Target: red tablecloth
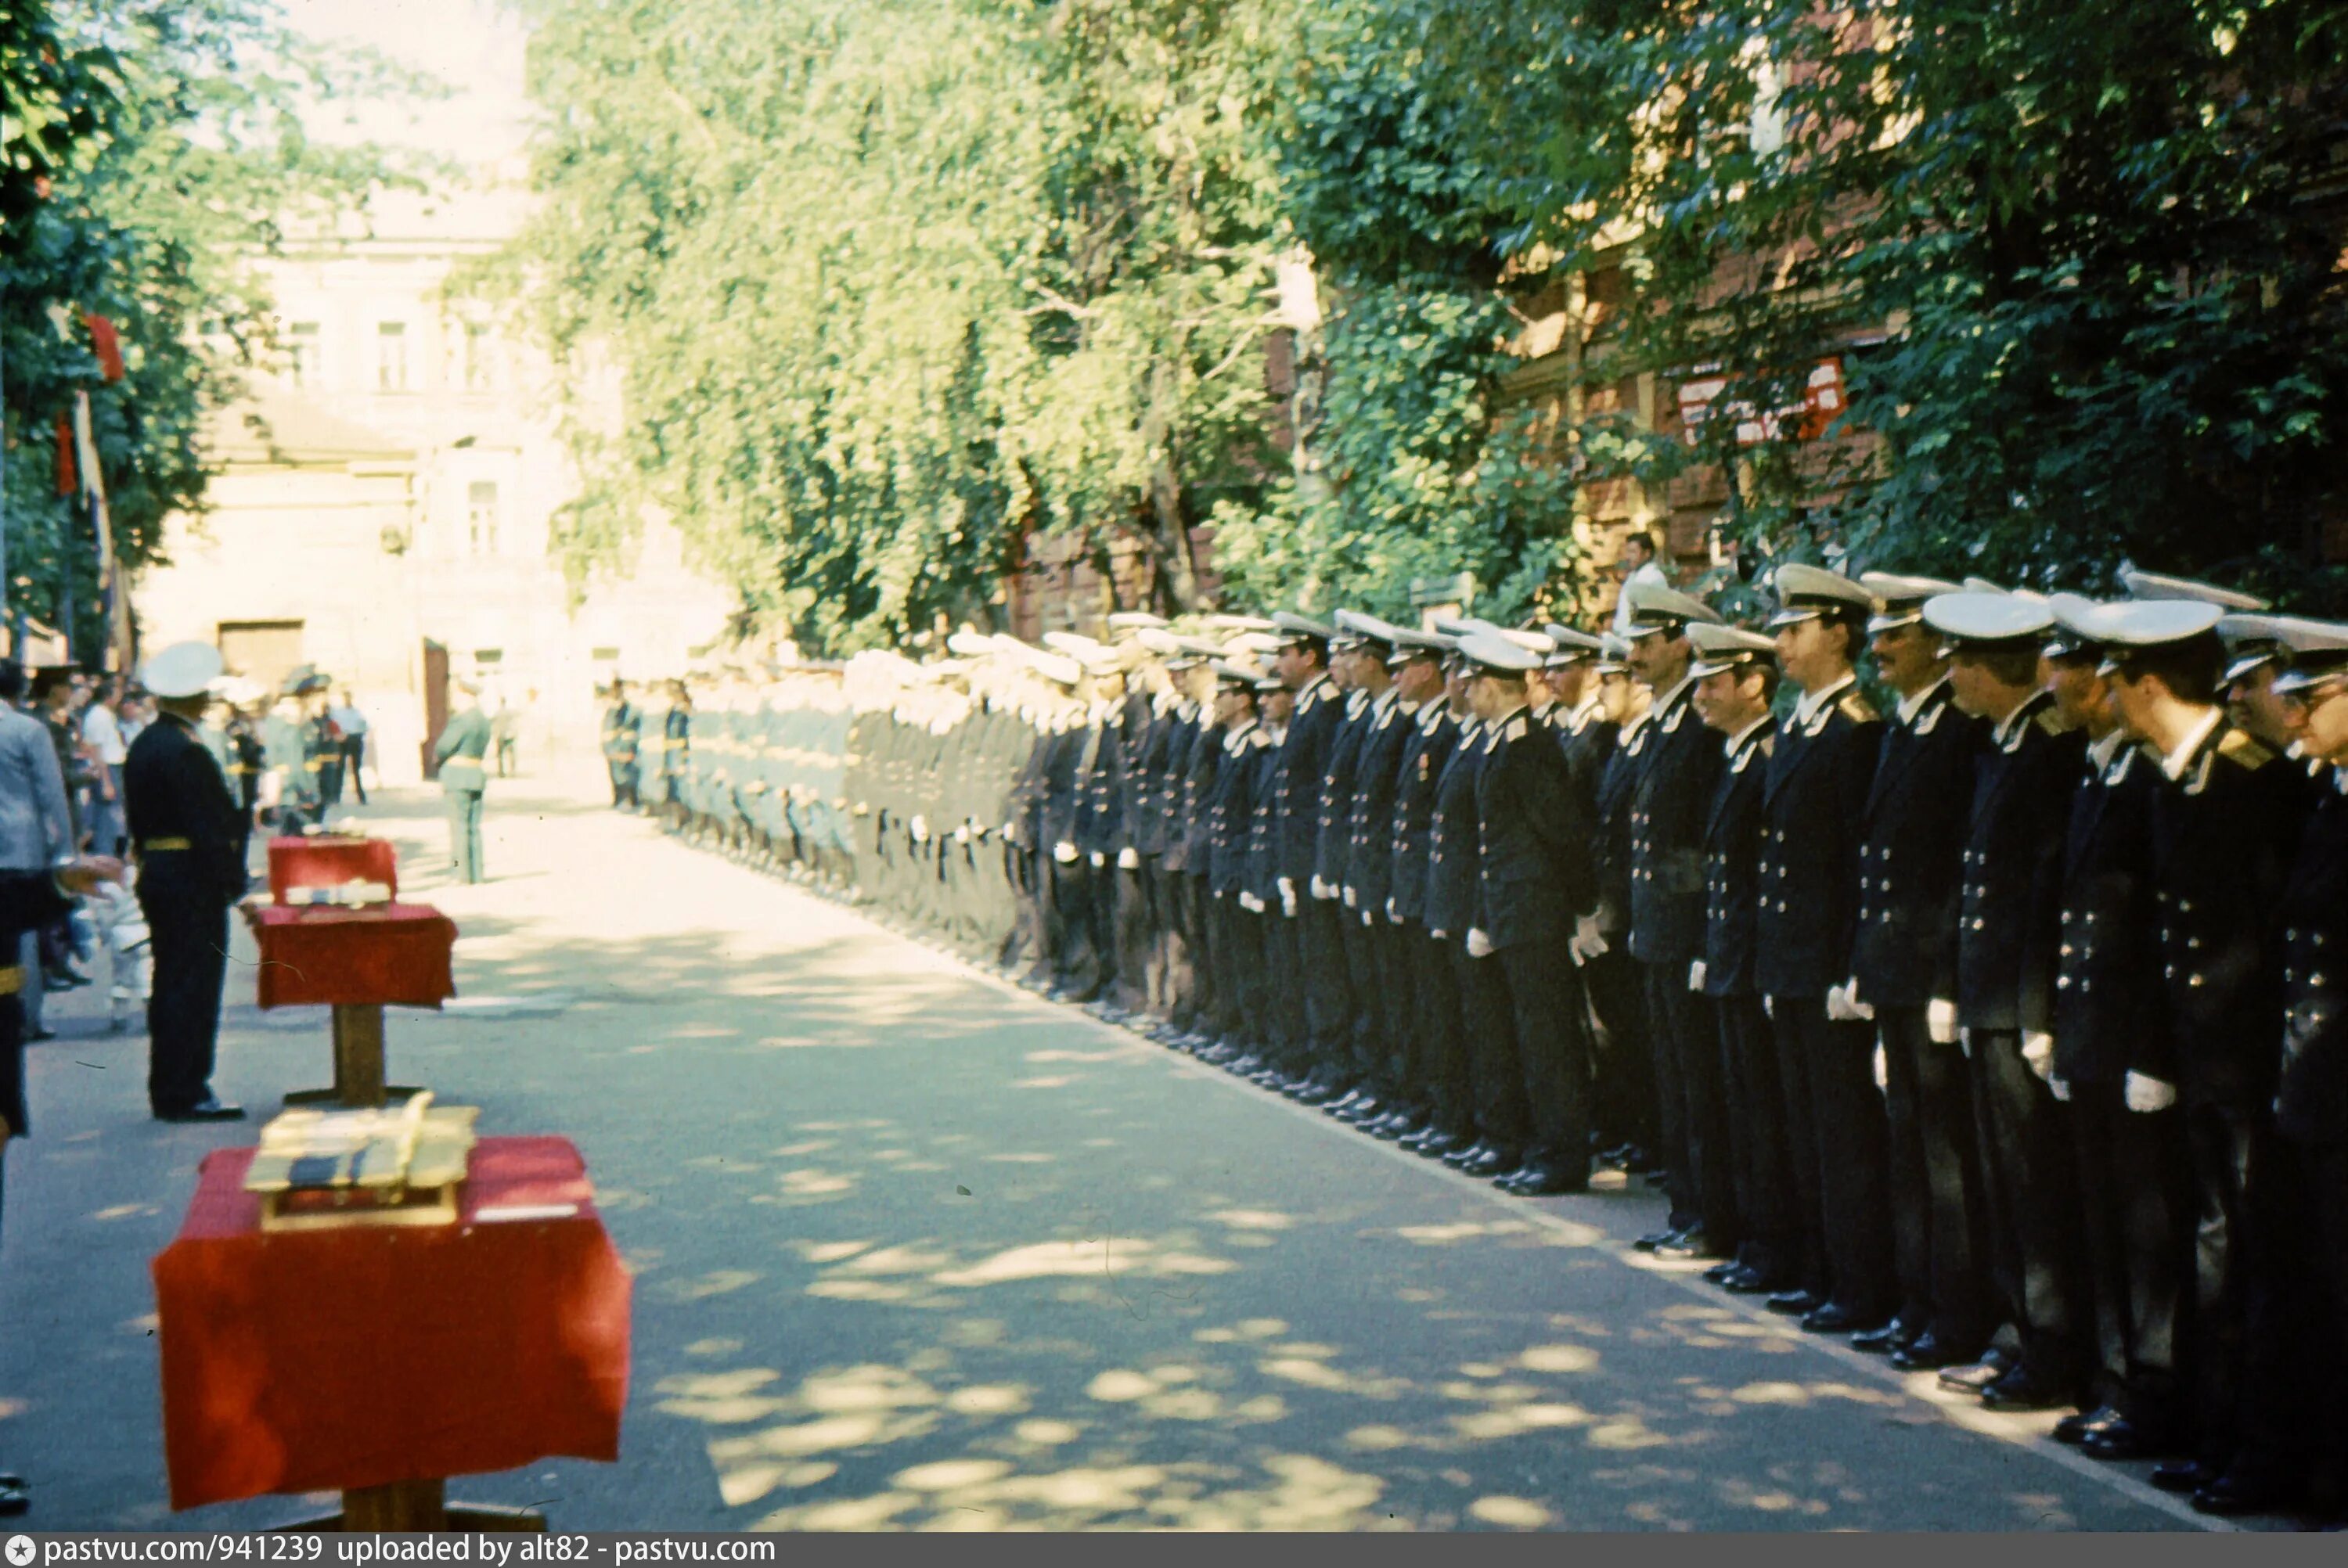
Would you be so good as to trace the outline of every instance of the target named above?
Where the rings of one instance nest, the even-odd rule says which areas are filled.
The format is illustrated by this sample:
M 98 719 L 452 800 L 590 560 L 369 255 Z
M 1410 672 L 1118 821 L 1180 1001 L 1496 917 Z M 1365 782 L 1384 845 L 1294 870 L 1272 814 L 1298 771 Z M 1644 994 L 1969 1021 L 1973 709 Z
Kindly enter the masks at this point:
M 348 835 L 321 835 L 313 837 L 276 836 L 268 841 L 269 880 L 273 902 L 283 903 L 290 888 L 297 886 L 335 886 L 358 880 L 386 885 L 396 896 L 397 887 L 396 848 L 388 841 Z
M 261 1233 L 258 1198 L 241 1190 L 253 1149 L 221 1149 L 207 1156 L 179 1238 L 152 1262 L 159 1309 L 166 1453 L 174 1510 L 263 1494 L 336 1490 L 500 1471 L 551 1456 L 614 1460 L 629 1368 L 630 1280 L 595 1212 L 582 1158 L 568 1141 L 553 1137 L 485 1138 L 475 1149 L 456 1225 Z M 577 1204 L 575 1218 L 476 1221 L 484 1208 Z
M 258 1005 L 264 1009 L 289 1005 L 355 1003 L 435 1007 L 456 993 L 450 966 L 456 926 L 431 906 L 394 903 L 356 907 L 261 905 L 247 911 L 260 951 L 257 977 Z

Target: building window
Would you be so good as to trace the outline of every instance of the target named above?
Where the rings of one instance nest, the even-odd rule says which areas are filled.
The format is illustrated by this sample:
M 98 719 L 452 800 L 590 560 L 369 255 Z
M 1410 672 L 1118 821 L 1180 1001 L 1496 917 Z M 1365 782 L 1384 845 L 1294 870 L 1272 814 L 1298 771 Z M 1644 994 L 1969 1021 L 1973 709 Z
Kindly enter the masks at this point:
M 409 390 L 407 341 L 405 323 L 385 322 L 377 324 L 377 382 L 379 390 L 399 392 Z
M 296 387 L 314 388 L 319 384 L 322 372 L 322 350 L 320 323 L 313 322 L 292 323 L 288 333 L 289 371 L 293 383 Z
M 474 650 L 473 657 L 477 665 L 485 666 L 492 666 L 499 664 L 502 659 L 502 648 L 491 648 Z
M 497 552 L 499 524 L 499 491 L 494 481 L 472 481 L 468 488 L 468 519 L 469 549 L 474 555 L 489 555 Z
M 489 391 L 493 385 L 491 354 L 488 327 L 479 323 L 466 323 L 462 333 L 464 367 L 462 385 L 469 392 Z

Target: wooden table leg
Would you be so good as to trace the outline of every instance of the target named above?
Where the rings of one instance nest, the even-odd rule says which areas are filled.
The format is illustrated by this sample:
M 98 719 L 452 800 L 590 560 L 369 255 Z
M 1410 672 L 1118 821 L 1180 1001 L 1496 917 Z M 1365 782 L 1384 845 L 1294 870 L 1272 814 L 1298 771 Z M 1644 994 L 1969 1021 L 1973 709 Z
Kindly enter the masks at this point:
M 338 1004 L 332 1008 L 335 1098 L 344 1106 L 372 1108 L 386 1104 L 386 1077 L 384 1039 L 384 1010 L 381 1005 Z

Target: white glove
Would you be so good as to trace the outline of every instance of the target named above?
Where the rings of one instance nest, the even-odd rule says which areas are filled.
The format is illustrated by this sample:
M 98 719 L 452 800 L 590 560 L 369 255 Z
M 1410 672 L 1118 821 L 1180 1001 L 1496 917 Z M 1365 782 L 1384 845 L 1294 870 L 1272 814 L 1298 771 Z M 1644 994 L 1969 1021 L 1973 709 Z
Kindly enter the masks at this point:
M 1117 852 L 1117 864 L 1119 869 L 1132 870 L 1139 867 L 1138 852 L 1129 846 Z
M 1771 996 L 1765 994 L 1762 999 L 1765 1015 L 1774 1020 L 1774 999 Z
M 1298 910 L 1298 901 L 1292 880 L 1283 877 L 1277 880 L 1283 915 L 1294 918 Z
M 1078 859 L 1078 853 L 1073 844 L 1066 841 L 1061 841 L 1056 845 L 1052 853 L 1055 860 L 1062 864 L 1073 864 Z
M 1970 1029 L 1960 1029 L 1957 1033 L 1957 1043 L 1962 1053 L 1966 1059 L 1970 1060 L 1972 1044 Z
M 1088 857 L 1090 866 L 1096 868 L 1103 867 L 1107 863 L 1107 857 L 1104 852 L 1092 852 Z
M 2126 1076 L 2124 1090 L 2125 1103 L 2129 1111 L 2139 1113 L 2154 1113 L 2168 1109 L 2177 1102 L 2178 1095 L 2174 1085 L 2132 1070 Z
M 958 845 L 965 845 L 970 841 L 971 834 L 970 826 L 966 824 L 956 827 L 953 836 L 954 842 Z
M 1861 1021 L 1874 1019 L 1874 1010 L 1870 1005 L 1859 1002 L 1856 994 L 1856 979 L 1851 979 L 1838 987 L 1830 987 L 1826 997 L 1826 1010 L 1829 1019 L 1838 1021 Z
M 1872 1069 L 1874 1082 L 1879 1091 L 1888 1094 L 1888 1056 L 1883 1047 L 1879 1043 L 1873 1051 Z
M 1706 962 L 1700 958 L 1692 961 L 1688 976 L 1688 989 L 1694 992 L 1701 992 L 1704 989 L 1706 971 Z
M 1470 928 L 1467 937 L 1467 949 L 1470 957 L 1478 958 L 1489 956 L 1494 950 L 1488 935 L 1478 928 Z
M 1929 1038 L 1935 1043 L 1947 1044 L 1960 1042 L 1954 1001 L 1943 999 L 1934 999 L 1927 1006 L 1927 1023 Z
M 1448 933 L 1439 928 L 1434 928 L 1429 931 L 1430 938 L 1437 940 L 1442 940 L 1447 938 Z
M 1317 900 L 1326 899 L 1334 896 L 1334 889 L 1316 873 L 1310 877 L 1308 886 L 1309 896 Z
M 2046 1081 L 2050 1091 L 2057 1102 L 2068 1102 L 2071 1097 L 2071 1091 L 2067 1080 L 2058 1076 L 2050 1075 Z
M 1252 912 L 1262 913 L 1265 909 L 1266 906 L 1260 897 L 1249 891 L 1241 891 L 1239 897 L 1241 907 Z
M 1395 924 L 1402 924 L 1402 917 L 1397 911 L 1396 901 L 1392 897 L 1385 901 L 1385 913 L 1389 922 Z
M 928 841 L 929 831 L 925 817 L 917 815 L 910 820 L 910 835 L 916 843 Z
M 1351 886 L 1345 886 L 1342 891 L 1342 899 L 1346 907 L 1351 908 L 1357 907 L 1357 902 L 1354 891 Z
M 1600 929 L 1598 917 L 1594 914 L 1580 917 L 1577 921 L 1577 938 L 1585 955 L 1593 958 L 1603 954 L 1610 950 L 1607 941 Z
M 2054 1061 L 2054 1040 L 2050 1033 L 2033 1032 L 2024 1034 L 2020 1053 L 2032 1071 L 2044 1081 L 2051 1078 Z
M 1001 831 L 1006 842 L 1015 845 L 1019 842 L 1019 838 L 1015 823 L 1006 823 Z

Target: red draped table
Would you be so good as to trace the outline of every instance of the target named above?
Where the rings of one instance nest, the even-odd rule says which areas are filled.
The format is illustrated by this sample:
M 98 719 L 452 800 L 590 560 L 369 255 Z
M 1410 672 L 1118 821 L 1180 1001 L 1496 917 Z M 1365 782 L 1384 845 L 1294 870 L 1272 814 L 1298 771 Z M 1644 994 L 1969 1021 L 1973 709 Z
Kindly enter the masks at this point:
M 582 1158 L 569 1141 L 555 1137 L 483 1138 L 474 1148 L 456 1224 L 429 1226 L 366 1225 L 263 1233 L 259 1197 L 242 1189 L 254 1149 L 222 1149 L 207 1156 L 179 1237 L 151 1263 L 159 1306 L 165 1443 L 173 1510 L 272 1493 L 342 1490 L 348 1529 L 442 1528 L 445 1478 L 512 1469 L 551 1456 L 614 1460 L 629 1370 L 630 1279 L 597 1214 Z M 478 1509 L 447 1511 L 446 1522 L 476 1528 L 543 1528 L 539 1516 Z
M 350 1106 L 381 1105 L 386 1098 L 382 1009 L 386 1004 L 437 1008 L 455 992 L 450 967 L 455 925 L 431 906 L 394 903 L 360 907 L 264 905 L 247 907 L 246 915 L 259 948 L 257 1002 L 262 1009 L 309 1004 L 333 1005 L 335 1084 L 331 1091 L 297 1091 L 288 1102 L 329 1100 Z
M 396 847 L 388 841 L 347 835 L 323 835 L 299 837 L 273 836 L 267 844 L 270 887 L 273 903 L 287 903 L 290 893 L 300 888 L 337 886 L 355 882 L 371 882 L 386 886 L 396 895 L 397 888 Z

